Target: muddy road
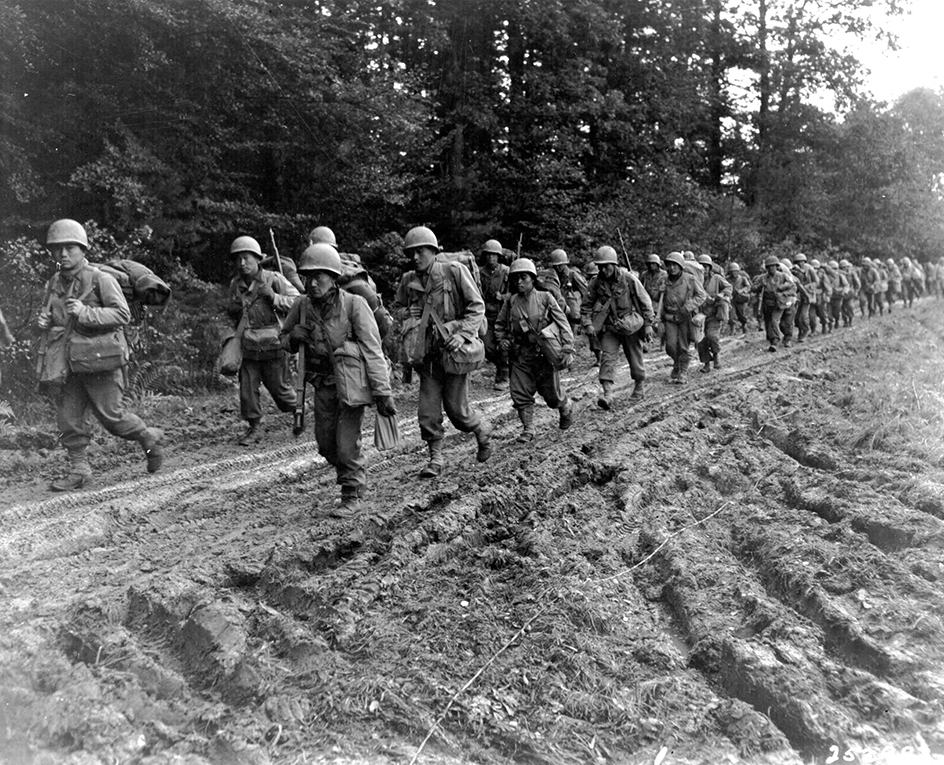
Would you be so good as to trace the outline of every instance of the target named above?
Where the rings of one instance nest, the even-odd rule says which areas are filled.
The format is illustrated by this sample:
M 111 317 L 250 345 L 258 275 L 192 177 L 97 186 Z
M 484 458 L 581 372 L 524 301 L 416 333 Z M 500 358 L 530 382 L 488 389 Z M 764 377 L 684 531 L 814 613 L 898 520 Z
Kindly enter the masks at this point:
M 94 488 L 61 497 L 42 490 L 64 461 L 41 437 L 0 454 L 0 761 L 10 763 L 237 765 L 319 762 L 742 763 L 944 762 L 944 306 L 929 299 L 774 355 L 765 352 L 761 333 L 724 339 L 723 369 L 669 386 L 667 359 L 650 352 L 648 398 L 630 407 L 628 370 L 623 366 L 613 411 L 596 409 L 597 382 L 586 349 L 566 382 L 577 400 L 575 427 L 559 432 L 554 411 L 538 409 L 536 442 L 516 444 L 518 425 L 506 394 L 492 393 L 486 373 L 475 376 L 473 397 L 497 422 L 497 455 L 484 466 L 474 463 L 474 439 L 447 428 L 447 471 L 432 483 L 416 479 L 425 457 L 415 421 L 415 388 L 397 391 L 405 444 L 383 456 L 371 448 L 368 499 L 352 519 L 332 516 L 339 490 L 310 440 L 292 440 L 289 419 L 269 416 L 267 440 L 252 450 L 235 448 L 235 396 L 197 402 L 160 398 L 141 402 L 150 421 L 164 420 L 172 450 L 164 471 L 149 477 L 132 447 L 103 435 L 93 460 L 106 468 Z

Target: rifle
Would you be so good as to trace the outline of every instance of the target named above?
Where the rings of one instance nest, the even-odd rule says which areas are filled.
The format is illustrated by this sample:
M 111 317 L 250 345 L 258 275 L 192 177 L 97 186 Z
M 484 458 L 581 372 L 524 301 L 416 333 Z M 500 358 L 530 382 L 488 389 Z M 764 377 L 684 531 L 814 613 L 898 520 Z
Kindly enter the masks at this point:
M 279 273 L 284 277 L 284 273 L 278 249 L 274 235 L 273 230 L 269 227 L 269 234 L 271 243 L 273 250 Z
M 521 255 L 522 237 L 524 236 L 520 233 L 517 245 L 516 255 L 516 259 L 520 259 Z
M 623 238 L 620 230 L 618 227 L 617 231 L 620 241 L 622 251 L 627 265 L 627 270 L 633 271 L 630 258 L 626 250 Z
M 296 401 L 293 416 L 293 435 L 297 437 L 304 432 L 304 411 L 306 382 L 305 378 L 306 366 L 306 343 L 300 343 L 296 362 L 297 366 L 295 387 L 296 391 Z M 299 321 L 303 327 L 306 323 L 306 311 L 308 299 L 305 295 L 301 297 Z

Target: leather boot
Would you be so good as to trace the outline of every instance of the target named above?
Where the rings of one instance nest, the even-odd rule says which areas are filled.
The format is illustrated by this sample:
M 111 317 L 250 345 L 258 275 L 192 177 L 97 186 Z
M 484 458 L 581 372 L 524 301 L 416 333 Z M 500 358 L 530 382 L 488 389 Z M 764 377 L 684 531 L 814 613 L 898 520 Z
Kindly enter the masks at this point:
M 87 456 L 86 449 L 68 449 L 68 456 L 70 464 L 70 470 L 67 475 L 52 482 L 49 488 L 54 491 L 69 491 L 89 486 L 93 481 L 91 468 Z
M 260 437 L 260 421 L 257 419 L 248 421 L 248 428 L 241 437 L 237 441 L 238 445 L 243 446 L 249 446 L 257 442 Z
M 573 404 L 570 398 L 568 397 L 562 403 L 559 408 L 559 427 L 562 431 L 570 428 L 573 423 Z
M 632 402 L 638 401 L 643 399 L 645 394 L 645 386 L 644 381 L 640 380 L 634 381 L 634 387 L 629 399 Z
M 705 373 L 709 373 L 711 370 L 711 366 L 710 362 L 706 361 L 703 365 L 701 372 Z
M 472 432 L 476 435 L 477 445 L 476 461 L 484 463 L 492 456 L 493 450 L 490 439 L 493 428 L 489 422 L 482 420 L 479 426 Z
M 602 389 L 602 394 L 598 397 L 597 402 L 598 407 L 605 410 L 609 410 L 611 408 L 612 398 L 612 392 L 614 383 L 611 381 L 601 381 Z
M 534 440 L 533 423 L 533 419 L 534 407 L 531 405 L 518 408 L 517 413 L 522 426 L 522 431 L 516 439 L 519 443 L 528 443 Z
M 164 433 L 162 430 L 149 428 L 140 441 L 142 447 L 146 455 L 147 467 L 147 473 L 155 473 L 161 468 L 164 458 L 164 449 L 162 443 Z
M 443 444 L 441 439 L 437 440 L 432 440 L 427 442 L 429 454 L 429 459 L 427 464 L 421 471 L 419 475 L 422 478 L 433 478 L 439 476 L 442 472 L 444 466 L 442 452 Z
M 509 386 L 508 370 L 505 368 L 497 368 L 493 389 L 497 391 L 501 391 L 508 390 Z

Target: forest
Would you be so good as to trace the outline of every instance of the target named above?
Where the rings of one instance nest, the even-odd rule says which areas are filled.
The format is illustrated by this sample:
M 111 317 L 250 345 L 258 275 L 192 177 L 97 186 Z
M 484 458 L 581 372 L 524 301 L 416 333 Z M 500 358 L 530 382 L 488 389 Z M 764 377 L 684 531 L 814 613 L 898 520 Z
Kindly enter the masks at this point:
M 909 9 L 901 0 L 322 0 L 5 0 L 0 5 L 0 240 L 0 303 L 21 338 L 31 323 L 49 267 L 39 246 L 49 221 L 63 216 L 91 222 L 99 253 L 138 258 L 183 288 L 209 289 L 231 275 L 227 244 L 238 234 L 254 234 L 268 249 L 271 228 L 284 253 L 298 257 L 310 227 L 323 223 L 335 230 L 342 250 L 358 253 L 387 291 L 404 266 L 399 239 L 412 224 L 431 225 L 447 249 L 474 248 L 495 237 L 508 249 L 540 258 L 553 247 L 564 247 L 578 263 L 602 243 L 621 245 L 633 260 L 679 248 L 702 250 L 752 268 L 770 251 L 929 259 L 944 255 L 944 94 L 919 88 L 888 104 L 869 96 L 855 44 L 876 39 L 895 46 L 882 22 Z

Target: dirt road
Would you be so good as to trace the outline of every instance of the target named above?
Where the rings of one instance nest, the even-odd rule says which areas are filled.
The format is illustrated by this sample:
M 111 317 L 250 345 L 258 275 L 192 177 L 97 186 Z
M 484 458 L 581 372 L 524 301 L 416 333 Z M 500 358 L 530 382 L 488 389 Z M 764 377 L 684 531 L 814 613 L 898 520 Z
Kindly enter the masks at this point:
M 723 343 L 723 369 L 671 387 L 665 358 L 651 352 L 647 365 L 652 383 L 643 404 L 629 407 L 625 366 L 611 413 L 595 408 L 596 378 L 585 356 L 567 382 L 577 399 L 577 424 L 561 433 L 554 412 L 539 410 L 535 444 L 521 445 L 507 394 L 492 394 L 482 373 L 473 395 L 499 426 L 497 455 L 484 466 L 474 463 L 474 439 L 447 429 L 447 471 L 432 483 L 415 478 L 424 458 L 408 390 L 397 396 L 406 437 L 403 448 L 381 456 L 370 447 L 370 494 L 357 516 L 332 517 L 338 489 L 310 441 L 295 442 L 274 416 L 266 443 L 237 452 L 219 402 L 150 401 L 151 413 L 167 415 L 172 454 L 163 472 L 145 478 L 139 455 L 106 437 L 97 458 L 108 468 L 95 489 L 60 497 L 42 492 L 43 479 L 61 464 L 52 456 L 33 471 L 28 454 L 0 489 L 0 757 L 3 763 L 237 764 L 325 762 L 759 763 L 936 761 L 944 750 L 944 316 L 940 301 L 926 301 L 771 355 L 757 332 Z

